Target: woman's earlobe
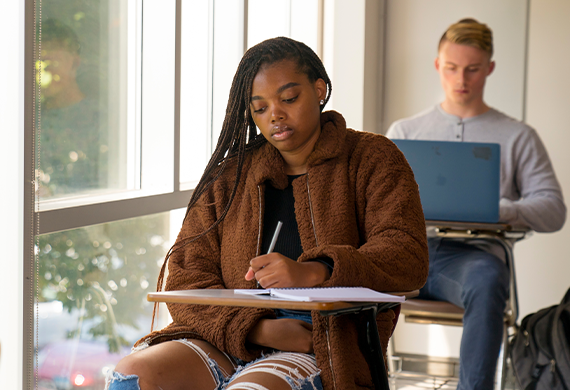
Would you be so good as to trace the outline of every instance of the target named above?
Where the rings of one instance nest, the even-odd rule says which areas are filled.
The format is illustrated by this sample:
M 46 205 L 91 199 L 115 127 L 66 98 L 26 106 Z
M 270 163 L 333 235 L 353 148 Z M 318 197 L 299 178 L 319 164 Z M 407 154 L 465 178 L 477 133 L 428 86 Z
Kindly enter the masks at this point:
M 327 86 L 324 80 L 322 79 L 317 79 L 314 85 L 316 89 L 317 93 L 317 97 L 318 97 L 320 101 L 324 101 L 327 91 Z M 325 103 L 321 103 L 321 105 L 323 104 Z

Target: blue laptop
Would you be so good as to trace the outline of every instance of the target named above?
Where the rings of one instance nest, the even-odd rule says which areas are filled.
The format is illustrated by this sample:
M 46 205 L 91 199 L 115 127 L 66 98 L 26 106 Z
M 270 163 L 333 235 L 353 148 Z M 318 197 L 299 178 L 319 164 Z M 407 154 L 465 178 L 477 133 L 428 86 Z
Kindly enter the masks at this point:
M 404 154 L 412 169 L 419 188 L 425 219 L 430 220 L 489 223 L 495 223 L 499 222 L 500 178 L 500 145 L 489 143 L 456 142 L 409 140 L 392 140 Z

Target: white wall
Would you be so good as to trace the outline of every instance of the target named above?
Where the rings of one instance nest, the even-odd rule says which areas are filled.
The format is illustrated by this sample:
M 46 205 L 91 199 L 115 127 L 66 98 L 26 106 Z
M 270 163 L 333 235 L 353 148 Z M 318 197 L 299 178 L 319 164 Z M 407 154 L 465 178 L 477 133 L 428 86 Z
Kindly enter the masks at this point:
M 383 16 L 385 0 L 324 0 L 323 57 L 323 63 L 332 82 L 333 92 L 325 110 L 335 110 L 341 113 L 346 120 L 348 127 L 377 133 L 381 133 L 381 109 L 382 90 Z
M 486 91 L 487 103 L 510 115 L 522 120 L 526 2 L 518 0 L 504 0 L 499 2 L 492 0 L 469 1 L 441 0 L 388 0 L 386 14 L 386 40 L 384 85 L 385 91 L 384 97 L 385 101 L 383 127 L 384 133 L 393 121 L 419 112 L 442 100 L 444 96 L 434 65 L 439 40 L 448 26 L 463 18 L 473 17 L 489 25 L 494 33 L 496 70 L 488 79 Z
M 0 46 L 4 52 L 9 54 L 0 63 L 0 75 L 2 75 L 2 85 L 0 91 L 0 132 L 2 141 L 0 143 L 0 167 L 2 167 L 2 191 L 0 191 L 0 241 L 2 245 L 2 272 L 0 272 L 0 306 L 2 310 L 0 325 L 1 356 L 0 361 L 0 389 L 22 389 L 22 349 L 23 335 L 22 324 L 23 313 L 22 309 L 23 277 L 23 180 L 24 108 L 24 0 L 0 2 Z
M 420 0 L 387 0 L 387 8 L 383 120 L 382 125 L 384 132 L 394 120 L 412 115 L 441 101 L 444 97 L 433 65 L 440 37 L 449 25 L 465 17 L 473 17 L 489 25 L 494 31 L 496 70 L 487 81 L 485 100 L 492 106 L 518 119 L 524 119 L 538 131 L 549 152 L 559 179 L 567 196 L 570 192 L 570 158 L 566 152 L 570 139 L 568 122 L 562 114 L 570 108 L 570 75 L 566 69 L 570 60 L 570 28 L 567 22 L 570 11 L 570 4 L 564 0 L 533 0 L 530 7 L 530 26 L 527 26 L 527 2 L 516 0 L 495 1 L 491 0 L 473 1 L 434 0 L 427 2 Z M 570 285 L 570 261 L 564 244 L 570 240 L 570 226 L 560 232 L 549 234 L 537 234 L 516 246 L 515 255 L 520 307 L 520 318 L 545 306 L 557 303 Z M 396 351 L 401 352 L 439 356 L 458 356 L 461 328 L 407 324 L 400 321 L 394 337 Z M 525 48 L 525 39 L 529 32 L 528 63 Z M 525 79 L 526 65 L 529 73 Z
M 570 144 L 570 126 L 567 115 L 570 108 L 570 74 L 568 70 L 570 65 L 570 2 L 566 0 L 532 0 L 530 5 L 529 36 L 528 80 L 526 112 L 526 121 L 537 130 L 549 153 L 565 196 L 566 204 L 570 206 L 570 155 L 568 151 Z M 560 232 L 549 234 L 536 234 L 528 240 L 519 244 L 515 251 L 519 289 L 520 307 L 522 315 L 559 302 L 570 285 L 570 254 L 567 245 L 570 241 L 570 224 L 568 220 L 565 226 Z
M 336 110 L 342 113 L 349 127 L 363 130 L 364 69 L 365 27 L 363 22 L 365 18 L 365 0 L 360 0 L 355 2 L 344 0 L 325 0 L 324 9 L 324 34 L 323 61 L 332 84 L 332 95 L 326 107 L 327 110 Z

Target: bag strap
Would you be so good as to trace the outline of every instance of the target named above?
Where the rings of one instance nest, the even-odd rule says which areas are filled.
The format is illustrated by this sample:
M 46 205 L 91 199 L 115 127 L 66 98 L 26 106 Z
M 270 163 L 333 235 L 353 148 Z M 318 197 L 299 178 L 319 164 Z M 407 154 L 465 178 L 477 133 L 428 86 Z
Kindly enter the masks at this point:
M 561 304 L 570 303 L 570 288 L 569 288 L 566 293 L 564 297 L 561 302 Z
M 524 390 L 536 390 L 537 384 L 542 374 L 542 373 L 547 366 L 548 365 L 544 365 L 536 364 L 533 369 L 531 377 L 532 381 L 526 386 Z
M 524 390 L 536 390 L 537 383 L 537 379 L 533 379 L 533 381 L 528 384 Z

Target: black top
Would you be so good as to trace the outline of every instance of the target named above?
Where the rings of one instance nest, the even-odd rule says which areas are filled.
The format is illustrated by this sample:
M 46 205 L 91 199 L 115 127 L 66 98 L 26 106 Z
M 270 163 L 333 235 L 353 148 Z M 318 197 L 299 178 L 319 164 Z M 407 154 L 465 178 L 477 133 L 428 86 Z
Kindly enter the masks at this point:
M 264 223 L 261 254 L 267 253 L 277 225 L 280 220 L 283 224 L 273 251 L 281 254 L 296 261 L 303 252 L 297 222 L 295 216 L 292 181 L 303 175 L 296 175 L 294 176 L 288 176 L 289 185 L 283 190 L 276 189 L 268 182 L 266 183 L 265 196 L 265 204 Z
M 273 251 L 281 254 L 293 260 L 297 260 L 299 256 L 303 253 L 297 222 L 295 216 L 293 188 L 292 185 L 293 180 L 304 175 L 289 175 L 288 180 L 289 184 L 285 189 L 281 190 L 274 188 L 270 182 L 266 182 L 265 193 L 265 207 L 262 244 L 262 255 L 267 253 L 277 225 L 280 220 L 283 223 Z M 300 319 L 308 323 L 312 323 L 310 312 L 305 311 L 287 310 L 280 310 L 276 309 L 275 312 L 278 318 L 293 318 Z M 323 263 L 329 267 L 329 272 L 332 273 L 333 263 L 331 259 L 319 258 L 314 260 Z
M 281 254 L 296 261 L 303 252 L 297 222 L 295 216 L 293 188 L 292 185 L 293 180 L 305 175 L 288 175 L 288 185 L 285 189 L 281 190 L 274 188 L 270 182 L 266 182 L 265 195 L 265 208 L 263 234 L 261 250 L 261 254 L 266 254 L 268 250 L 276 228 L 278 221 L 283 223 L 273 251 Z M 312 261 L 318 261 L 328 266 L 331 273 L 334 265 L 333 259 L 325 258 L 317 258 Z

